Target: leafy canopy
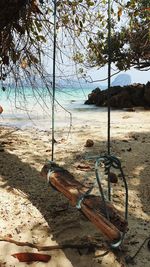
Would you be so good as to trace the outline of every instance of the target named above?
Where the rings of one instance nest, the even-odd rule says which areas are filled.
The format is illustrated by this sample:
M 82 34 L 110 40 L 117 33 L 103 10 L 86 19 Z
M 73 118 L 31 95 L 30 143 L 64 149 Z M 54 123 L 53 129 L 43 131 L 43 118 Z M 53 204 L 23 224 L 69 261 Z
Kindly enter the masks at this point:
M 43 77 L 44 73 L 44 69 L 42 65 L 42 56 L 44 56 L 46 44 L 52 51 L 52 47 L 53 33 L 53 0 L 0 0 L 0 79 L 5 80 L 8 74 L 13 73 L 15 78 L 20 71 L 27 73 L 32 70 L 39 72 Z M 57 0 L 57 48 L 62 49 L 62 45 L 59 38 L 59 33 L 65 32 L 65 36 L 72 41 L 74 46 L 73 51 L 73 59 L 86 67 L 102 67 L 108 62 L 108 30 L 107 15 L 108 1 L 104 0 Z M 134 0 L 126 1 L 116 0 L 111 2 L 111 60 L 119 70 L 126 70 L 133 66 L 139 69 L 146 69 L 150 67 L 150 0 Z

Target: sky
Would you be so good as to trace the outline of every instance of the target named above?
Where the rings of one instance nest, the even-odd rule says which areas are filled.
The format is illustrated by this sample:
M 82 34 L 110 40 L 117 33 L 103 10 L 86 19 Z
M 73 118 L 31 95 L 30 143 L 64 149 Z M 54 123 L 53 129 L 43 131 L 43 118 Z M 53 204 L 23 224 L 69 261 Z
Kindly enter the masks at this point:
M 58 60 L 59 62 L 56 67 L 56 76 L 57 74 L 61 76 L 61 75 L 69 79 L 69 77 L 73 79 L 77 79 L 77 75 L 75 78 L 75 75 L 80 67 L 81 66 L 75 66 L 73 62 L 69 61 L 67 57 L 69 56 L 71 59 L 72 55 L 70 54 L 69 47 L 68 50 L 66 45 L 64 52 L 67 54 L 66 59 L 64 55 L 62 56 L 63 60 Z M 127 71 L 120 72 L 118 75 L 121 74 L 126 74 L 130 76 L 131 83 L 141 83 L 146 84 L 149 80 L 150 82 L 150 70 L 148 71 L 141 71 L 137 70 L 134 68 L 131 69 Z M 98 70 L 99 69 L 90 69 L 86 74 L 88 82 L 89 81 L 102 80 L 106 78 L 107 78 L 108 73 L 107 66 L 105 66 L 105 67 Z M 125 13 L 121 18 L 120 24 L 123 25 L 125 24 L 127 19 Z M 107 80 L 103 81 L 98 82 L 103 85 L 105 85 L 107 84 Z M 111 81 L 112 83 L 117 76 L 117 75 L 111 78 Z M 50 66 L 52 66 L 52 64 L 47 64 L 49 65 L 49 69 L 53 70 L 52 69 Z M 113 6 L 114 4 L 113 8 L 115 9 L 115 4 L 116 3 L 112 2 Z M 123 2 L 127 2 L 128 1 L 124 0 Z M 114 72 L 115 71 L 112 71 L 112 75 Z M 58 67 L 59 69 L 59 70 L 57 69 Z
M 123 74 L 127 74 L 130 75 L 131 81 L 131 83 L 142 83 L 146 84 L 149 80 L 150 82 L 150 70 L 148 71 L 140 71 L 133 68 L 131 70 L 125 71 L 120 72 L 118 75 Z M 91 69 L 90 74 L 93 80 L 100 80 L 105 78 L 106 76 L 107 78 L 107 66 L 101 69 L 96 71 L 97 70 L 92 70 Z M 112 77 L 111 79 L 112 83 L 114 80 L 117 76 L 117 75 L 116 75 Z M 99 82 L 104 84 L 108 81 L 103 81 L 105 82 Z
M 150 70 L 148 71 L 141 71 L 137 70 L 134 68 L 131 69 L 127 71 L 122 71 L 115 75 L 111 77 L 111 84 L 117 77 L 119 78 L 121 73 L 122 74 L 123 74 L 124 79 L 128 80 L 127 79 L 127 75 L 128 77 L 129 83 L 123 84 L 123 81 L 120 85 L 124 86 L 122 85 L 137 83 L 146 84 L 149 80 L 150 82 Z M 90 70 L 87 70 L 85 80 L 86 81 L 88 86 L 93 85 L 93 86 L 97 86 L 101 85 L 103 86 L 107 86 L 108 68 L 106 65 L 105 67 L 98 69 L 94 68 L 90 68 Z M 59 71 L 56 67 L 56 75 L 61 78 L 58 78 L 59 80 L 64 79 L 73 80 L 77 80 L 80 76 L 81 75 L 76 75 L 78 71 L 77 71 L 80 67 L 81 66 L 76 66 L 73 62 L 71 63 L 68 68 L 65 64 L 60 65 Z M 113 71 L 114 67 L 111 72 L 111 75 L 119 71 Z M 104 82 L 103 80 L 104 78 Z
M 60 79 L 77 80 L 80 75 L 78 75 L 78 70 L 83 67 L 79 65 L 76 65 L 73 61 L 73 60 L 63 57 L 63 61 L 59 60 L 56 64 L 56 76 L 58 77 L 59 81 Z M 107 80 L 101 81 L 102 80 L 107 78 L 108 74 L 108 67 L 106 66 L 100 69 L 96 68 L 91 68 L 88 70 L 86 70 L 86 75 L 85 80 L 89 82 L 90 86 L 91 82 L 96 85 L 97 84 L 107 85 Z M 149 80 L 150 82 L 150 70 L 148 71 L 143 71 L 137 70 L 133 67 L 132 69 L 125 71 L 120 72 L 111 78 L 111 82 L 113 82 L 116 77 L 121 74 L 126 74 L 130 76 L 131 83 L 139 83 L 146 84 Z M 52 74 L 53 70 L 52 66 L 53 66 L 52 58 L 51 60 L 49 57 L 45 63 L 47 66 L 47 71 Z M 116 69 L 112 63 L 112 69 L 111 73 L 113 74 L 117 72 L 119 71 L 117 70 L 114 71 L 113 69 Z M 94 82 L 98 80 L 101 80 L 97 82 Z
M 65 47 L 65 51 L 66 55 L 62 54 L 60 58 L 60 52 L 57 48 L 56 50 L 56 54 L 57 58 L 56 63 L 56 76 L 61 78 L 64 79 L 77 80 L 80 75 L 77 75 L 80 68 L 84 68 L 82 67 L 84 66 L 75 64 L 72 59 L 73 55 L 72 51 L 68 48 L 67 50 Z M 134 68 L 131 69 L 126 71 L 123 71 L 116 75 L 111 78 L 112 83 L 117 76 L 117 75 L 121 74 L 125 74 L 130 75 L 131 83 L 139 83 L 146 84 L 149 80 L 150 82 L 150 70 L 148 71 L 141 71 Z M 89 81 L 102 80 L 108 77 L 108 67 L 106 66 L 100 69 L 96 68 L 91 68 L 87 70 L 85 68 L 86 74 L 85 80 Z M 52 58 L 47 57 L 49 58 L 45 59 L 45 63 L 47 66 L 48 73 L 52 73 L 53 67 L 53 63 Z M 111 73 L 113 74 L 119 70 L 112 70 L 117 68 L 112 64 L 112 69 Z M 107 80 L 103 81 L 98 82 L 103 85 L 107 85 Z
M 150 81 L 150 70 L 148 71 L 141 71 L 134 69 L 124 72 L 125 73 L 130 75 L 131 77 L 132 84 L 133 83 L 148 83 L 146 82 Z

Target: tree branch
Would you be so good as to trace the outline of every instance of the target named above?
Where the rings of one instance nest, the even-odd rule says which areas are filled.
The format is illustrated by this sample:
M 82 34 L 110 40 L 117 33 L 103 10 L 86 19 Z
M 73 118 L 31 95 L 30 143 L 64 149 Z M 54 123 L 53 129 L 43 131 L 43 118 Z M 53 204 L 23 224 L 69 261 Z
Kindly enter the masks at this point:
M 48 251 L 62 249 L 69 249 L 67 248 L 75 249 L 79 249 L 88 248 L 86 249 L 101 248 L 102 246 L 103 245 L 99 245 L 95 243 L 81 244 L 64 244 L 48 246 L 43 246 L 36 244 L 35 244 L 28 242 L 23 242 L 17 241 L 7 237 L 0 237 L 0 241 L 12 243 L 18 246 L 24 247 L 22 246 L 27 246 L 31 248 L 35 248 L 39 251 Z

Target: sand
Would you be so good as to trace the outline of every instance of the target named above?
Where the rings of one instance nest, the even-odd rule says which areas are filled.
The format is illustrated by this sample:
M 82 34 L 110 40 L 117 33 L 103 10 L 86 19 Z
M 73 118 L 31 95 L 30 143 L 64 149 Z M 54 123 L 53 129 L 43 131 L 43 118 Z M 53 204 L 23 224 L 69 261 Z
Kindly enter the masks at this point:
M 30 264 L 30 266 L 73 267 L 103 267 L 108 266 L 119 267 L 128 266 L 124 261 L 124 257 L 128 255 L 132 256 L 136 252 L 140 245 L 150 234 L 150 147 L 150 111 L 146 111 L 138 109 L 134 112 L 120 111 L 112 111 L 111 116 L 111 152 L 121 160 L 122 165 L 127 181 L 129 189 L 129 229 L 127 233 L 122 247 L 123 253 L 119 256 L 109 250 L 106 244 L 106 238 L 75 208 L 70 206 L 67 199 L 61 194 L 50 187 L 40 174 L 41 169 L 47 160 L 51 159 L 51 132 L 39 130 L 32 128 L 21 129 L 17 128 L 1 126 L 0 129 L 0 209 L 1 213 L 0 222 L 0 238 L 4 237 L 8 237 L 18 241 L 36 243 L 43 245 L 55 245 L 63 243 L 81 243 L 89 241 L 94 241 L 101 245 L 101 249 L 92 252 L 87 250 L 67 249 L 42 252 L 51 256 L 51 260 L 47 263 L 35 262 Z M 73 113 L 73 125 L 68 138 L 68 132 L 69 127 L 58 126 L 55 135 L 56 142 L 54 158 L 56 162 L 65 167 L 74 174 L 80 182 L 88 184 L 92 183 L 95 177 L 94 170 L 94 160 L 87 160 L 86 157 L 102 154 L 107 151 L 107 111 L 101 112 L 97 109 L 92 111 Z M 6 242 L 0 241 L 0 266 L 28 266 L 28 264 L 19 262 L 12 254 L 22 252 L 37 252 L 37 250 L 26 246 L 22 247 Z M 113 186 L 113 196 L 114 204 L 123 214 L 124 208 L 124 189 L 120 181 L 117 185 Z M 135 259 L 136 267 L 148 267 L 150 263 L 150 252 L 147 247 L 147 242 Z M 94 140 L 94 146 L 89 148 L 84 146 L 88 138 Z M 76 167 L 81 164 L 91 166 L 90 170 L 81 170 Z M 95 194 L 98 188 L 95 188 Z

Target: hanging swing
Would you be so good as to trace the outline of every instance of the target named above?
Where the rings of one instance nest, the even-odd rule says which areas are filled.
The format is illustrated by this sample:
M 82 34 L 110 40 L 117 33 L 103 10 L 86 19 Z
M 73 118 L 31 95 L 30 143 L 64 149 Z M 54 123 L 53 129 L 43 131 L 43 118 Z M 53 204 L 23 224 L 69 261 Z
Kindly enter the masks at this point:
M 98 196 L 92 195 L 91 193 L 95 185 L 94 183 L 90 188 L 81 184 L 79 181 L 77 181 L 73 175 L 65 169 L 54 162 L 54 115 L 55 93 L 55 66 L 56 44 L 56 0 L 54 0 L 54 37 L 53 60 L 53 92 L 52 115 L 52 154 L 51 161 L 45 164 L 41 171 L 42 176 L 46 178 L 51 185 L 60 192 L 64 194 L 65 197 L 69 199 L 71 205 L 76 207 L 83 212 L 86 217 L 100 230 L 109 241 L 110 245 L 114 248 L 119 247 L 122 242 L 128 227 L 127 219 L 128 213 L 128 189 L 125 177 L 122 169 L 120 160 L 116 157 L 110 154 L 110 112 L 109 93 L 111 74 L 111 33 L 110 0 L 108 2 L 108 49 L 109 53 L 108 62 L 108 143 L 108 150 L 107 154 L 95 157 L 95 171 L 96 181 L 99 189 L 100 195 Z M 111 202 L 111 184 L 112 180 L 117 176 L 113 173 L 113 169 L 118 170 L 120 173 L 119 177 L 120 177 L 124 184 L 125 194 L 125 207 L 124 216 L 121 215 L 119 211 L 115 208 Z M 101 168 L 103 168 L 108 177 L 107 190 L 107 196 L 105 195 L 104 190 L 102 184 L 102 179 L 100 173 Z

